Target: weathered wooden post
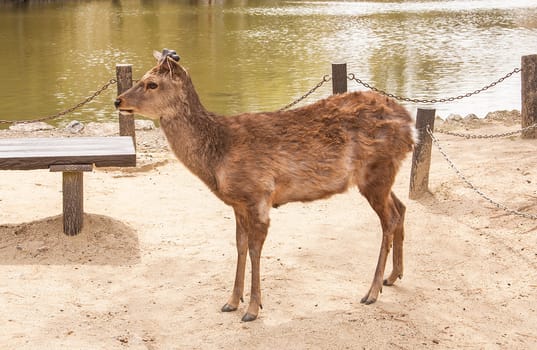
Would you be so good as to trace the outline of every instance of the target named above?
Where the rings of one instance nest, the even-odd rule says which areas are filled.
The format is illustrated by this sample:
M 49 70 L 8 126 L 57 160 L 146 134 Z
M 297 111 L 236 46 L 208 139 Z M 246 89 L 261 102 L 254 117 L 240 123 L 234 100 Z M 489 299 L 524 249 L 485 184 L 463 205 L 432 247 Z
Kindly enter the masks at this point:
M 133 84 L 132 79 L 132 65 L 128 64 L 116 64 L 116 71 L 117 89 L 118 95 L 131 88 Z M 134 145 L 136 145 L 135 127 L 134 116 L 131 114 L 125 114 L 119 113 L 119 122 L 120 136 L 132 136 Z
M 419 199 L 423 194 L 428 192 L 429 174 L 431 159 L 432 138 L 427 131 L 428 127 L 432 132 L 434 129 L 435 113 L 436 109 L 424 109 L 418 108 L 416 120 L 416 129 L 418 133 L 418 142 L 415 146 L 412 159 L 412 164 L 410 178 L 410 182 L 409 199 Z
M 534 124 L 537 123 L 537 55 L 530 55 L 526 56 L 522 56 L 521 63 L 521 68 L 522 72 L 521 77 L 521 118 L 522 128 L 525 128 Z M 524 138 L 537 139 L 537 128 L 532 128 L 522 132 L 522 137 Z
M 70 235 L 76 235 L 82 230 L 83 224 L 83 217 L 84 213 L 83 206 L 83 171 L 92 171 L 93 167 L 93 164 L 77 164 L 73 165 L 50 165 L 50 172 L 62 172 L 63 180 L 62 184 L 63 198 L 63 229 L 65 234 Z
M 333 94 L 338 94 L 347 92 L 347 63 L 342 63 L 340 64 L 332 64 L 332 78 L 333 90 Z

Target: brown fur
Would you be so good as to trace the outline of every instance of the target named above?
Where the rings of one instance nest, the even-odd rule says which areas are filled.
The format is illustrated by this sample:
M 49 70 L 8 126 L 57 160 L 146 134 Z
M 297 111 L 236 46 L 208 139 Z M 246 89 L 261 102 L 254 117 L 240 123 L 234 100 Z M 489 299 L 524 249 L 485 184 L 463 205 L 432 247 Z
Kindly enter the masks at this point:
M 256 319 L 261 304 L 260 277 L 259 267 L 261 250 L 269 228 L 269 209 L 294 201 L 312 201 L 346 191 L 351 186 L 357 186 L 380 218 L 383 234 L 380 254 L 372 285 L 362 302 L 368 304 L 375 302 L 381 289 L 386 260 L 393 241 L 393 271 L 383 284 L 390 285 L 403 274 L 404 206 L 391 190 L 397 172 L 404 158 L 414 145 L 412 119 L 406 110 L 393 100 L 372 92 L 357 92 L 335 95 L 307 106 L 291 110 L 265 113 L 248 113 L 227 117 L 210 113 L 203 107 L 187 73 L 177 62 L 165 57 L 132 88 L 117 98 L 116 105 L 121 111 L 137 113 L 155 119 L 160 119 L 161 126 L 175 155 L 224 202 L 233 207 L 236 218 L 236 237 L 238 256 L 235 284 L 231 297 L 221 310 L 226 311 L 236 310 L 243 294 L 246 257 L 249 251 L 252 267 L 251 299 L 244 321 Z

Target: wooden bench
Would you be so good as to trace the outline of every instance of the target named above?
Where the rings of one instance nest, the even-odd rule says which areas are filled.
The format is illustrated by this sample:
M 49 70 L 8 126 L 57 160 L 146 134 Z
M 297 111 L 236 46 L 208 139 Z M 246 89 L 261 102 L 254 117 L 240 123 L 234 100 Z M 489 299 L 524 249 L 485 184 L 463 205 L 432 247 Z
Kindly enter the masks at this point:
M 72 235 L 79 233 L 83 225 L 83 171 L 92 171 L 94 165 L 98 167 L 131 167 L 136 166 L 136 153 L 132 138 L 128 136 L 119 136 L 117 137 L 84 137 L 62 138 L 22 138 L 0 139 L 0 170 L 23 170 L 48 169 L 52 172 L 62 172 L 63 182 L 63 226 L 65 234 Z

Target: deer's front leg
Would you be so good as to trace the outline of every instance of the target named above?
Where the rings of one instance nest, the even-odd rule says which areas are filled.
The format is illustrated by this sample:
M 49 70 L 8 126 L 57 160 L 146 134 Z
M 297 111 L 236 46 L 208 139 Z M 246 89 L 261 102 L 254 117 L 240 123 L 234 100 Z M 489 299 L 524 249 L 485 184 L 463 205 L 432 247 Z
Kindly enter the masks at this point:
M 268 229 L 268 224 L 257 223 L 255 229 L 250 236 L 248 241 L 250 258 L 251 260 L 252 269 L 251 292 L 250 301 L 247 313 L 243 316 L 242 321 L 247 322 L 252 321 L 256 319 L 260 308 L 262 308 L 260 281 L 260 260 L 262 247 L 266 237 Z
M 401 216 L 391 196 L 385 197 L 379 196 L 377 192 L 367 197 L 373 208 L 377 213 L 380 219 L 383 233 L 381 247 L 373 282 L 367 294 L 361 299 L 361 303 L 369 304 L 374 303 L 377 299 L 378 295 L 382 290 L 384 272 L 387 259 L 390 250 L 394 239 L 394 232 L 398 229 Z M 402 240 L 399 244 L 397 249 L 401 248 L 401 250 L 397 254 L 401 253 L 400 257 L 402 258 Z M 396 258 L 399 259 L 399 254 Z
M 388 235 L 384 234 L 381 245 L 381 249 L 373 281 L 371 286 L 369 290 L 365 296 L 361 299 L 361 303 L 370 304 L 374 303 L 377 299 L 378 295 L 382 290 L 383 276 L 387 258 L 393 238 L 393 235 Z
M 248 241 L 248 235 L 245 228 L 246 223 L 244 217 L 235 211 L 236 225 L 236 245 L 238 256 L 234 286 L 232 294 L 227 303 L 222 307 L 221 311 L 225 312 L 229 312 L 237 310 L 240 301 L 243 301 L 244 280 L 245 274 L 245 268 L 247 255 Z

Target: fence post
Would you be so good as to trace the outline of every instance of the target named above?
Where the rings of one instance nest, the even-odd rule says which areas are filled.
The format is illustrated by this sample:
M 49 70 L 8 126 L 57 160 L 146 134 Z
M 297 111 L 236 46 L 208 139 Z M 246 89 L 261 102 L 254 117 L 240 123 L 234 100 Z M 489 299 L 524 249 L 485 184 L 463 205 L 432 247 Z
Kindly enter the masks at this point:
M 522 56 L 521 63 L 521 68 L 522 72 L 521 77 L 521 118 L 522 128 L 525 128 L 534 124 L 537 123 L 537 55 L 530 55 L 526 56 Z M 537 139 L 537 128 L 533 128 L 527 130 L 522 133 L 522 138 Z
M 416 130 L 418 134 L 418 142 L 414 148 L 410 178 L 410 183 L 409 198 L 414 200 L 420 198 L 424 193 L 428 192 L 429 174 L 431 159 L 432 138 L 427 131 L 427 125 L 432 132 L 434 129 L 435 113 L 436 109 L 426 109 L 418 108 L 416 119 Z
M 129 89 L 133 85 L 132 80 L 132 65 L 128 64 L 116 64 L 116 71 L 117 89 L 118 95 Z M 119 115 L 119 130 L 120 136 L 132 136 L 134 145 L 136 145 L 135 125 L 134 118 L 135 117 L 131 114 L 126 115 L 121 113 Z
M 338 94 L 347 92 L 347 63 L 342 63 L 340 64 L 332 64 L 332 76 L 333 90 L 333 94 Z

